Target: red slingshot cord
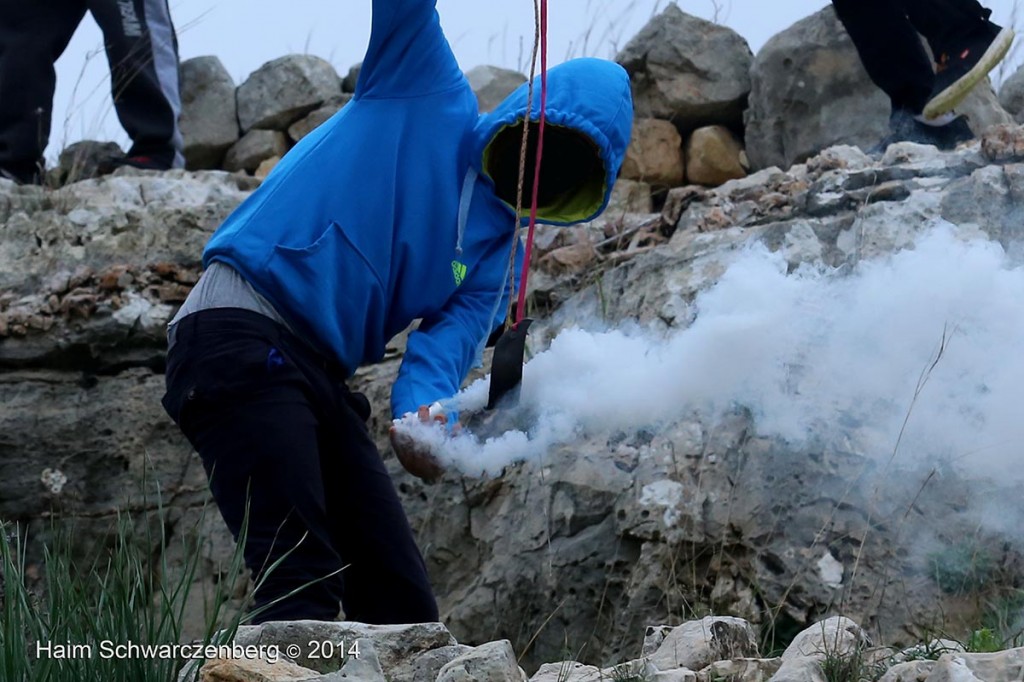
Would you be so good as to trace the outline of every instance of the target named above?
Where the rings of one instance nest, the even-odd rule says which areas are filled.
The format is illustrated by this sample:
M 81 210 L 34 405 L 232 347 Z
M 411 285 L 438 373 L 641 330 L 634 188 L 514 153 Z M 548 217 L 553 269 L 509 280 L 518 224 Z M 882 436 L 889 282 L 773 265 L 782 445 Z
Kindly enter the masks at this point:
M 541 85 L 539 126 L 529 224 L 518 294 L 515 327 L 525 318 L 527 286 L 538 212 L 538 197 L 546 120 L 547 84 L 547 31 L 548 27 L 547 0 L 540 0 L 540 39 Z M 530 112 L 526 112 L 528 121 Z

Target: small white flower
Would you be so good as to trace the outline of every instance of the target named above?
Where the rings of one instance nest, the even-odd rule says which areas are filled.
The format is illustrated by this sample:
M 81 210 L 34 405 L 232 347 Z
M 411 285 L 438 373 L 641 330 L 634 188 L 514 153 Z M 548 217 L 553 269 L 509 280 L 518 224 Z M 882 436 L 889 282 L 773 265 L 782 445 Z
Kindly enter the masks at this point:
M 41 481 L 52 494 L 60 494 L 63 488 L 68 482 L 67 476 L 61 471 L 57 469 L 45 468 L 41 475 Z

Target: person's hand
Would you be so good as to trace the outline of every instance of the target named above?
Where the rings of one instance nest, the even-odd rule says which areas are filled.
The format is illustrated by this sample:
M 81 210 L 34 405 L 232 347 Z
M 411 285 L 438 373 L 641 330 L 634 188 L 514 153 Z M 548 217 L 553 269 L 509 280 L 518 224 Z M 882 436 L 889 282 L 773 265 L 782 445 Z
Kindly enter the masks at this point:
M 407 434 L 400 431 L 393 425 L 390 430 L 390 438 L 392 446 L 401 464 L 406 471 L 428 483 L 436 483 L 444 473 L 444 469 L 427 447 L 419 443 Z M 420 422 L 424 423 L 437 422 L 443 426 L 447 425 L 447 416 L 442 413 L 431 417 L 429 406 L 419 406 L 417 416 Z

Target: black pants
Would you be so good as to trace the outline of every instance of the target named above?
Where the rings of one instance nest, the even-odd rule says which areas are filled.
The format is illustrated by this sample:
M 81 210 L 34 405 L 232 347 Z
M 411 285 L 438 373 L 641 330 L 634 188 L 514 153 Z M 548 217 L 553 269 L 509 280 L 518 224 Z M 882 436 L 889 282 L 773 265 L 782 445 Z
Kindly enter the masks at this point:
M 211 491 L 230 530 L 238 541 L 248 509 L 244 555 L 256 583 L 255 607 L 268 607 L 252 621 L 315 619 L 334 620 L 341 602 L 347 620 L 376 624 L 438 621 L 438 613 L 422 558 L 393 485 L 365 424 L 371 410 L 365 396 L 349 391 L 324 362 L 284 328 L 262 315 L 241 309 L 214 309 L 191 314 L 178 323 L 167 367 L 167 392 L 162 403 L 199 453 L 209 478 Z M 271 571 L 265 570 L 278 560 L 283 561 Z
M 832 0 L 835 9 L 856 47 L 865 68 L 872 80 L 891 98 L 894 109 L 903 108 L 919 114 L 928 102 L 933 86 L 934 73 L 932 63 L 920 41 L 919 34 L 925 37 L 934 54 L 942 53 L 959 37 L 970 33 L 991 14 L 975 0 Z
M 113 99 L 119 120 L 134 143 L 128 155 L 144 155 L 168 161 L 175 167 L 183 167 L 182 140 L 178 125 L 180 110 L 177 43 L 166 0 L 0 0 L 0 166 L 26 172 L 40 162 L 51 131 L 53 99 L 56 81 L 54 64 L 63 52 L 88 9 L 102 30 L 111 73 Z

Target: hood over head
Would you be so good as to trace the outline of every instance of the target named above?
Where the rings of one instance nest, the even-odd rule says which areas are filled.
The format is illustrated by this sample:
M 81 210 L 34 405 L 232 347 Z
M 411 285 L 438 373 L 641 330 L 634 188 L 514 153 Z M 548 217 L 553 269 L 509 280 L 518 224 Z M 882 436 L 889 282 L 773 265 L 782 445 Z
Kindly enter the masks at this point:
M 628 145 L 632 128 L 633 110 L 629 77 L 621 66 L 606 60 L 586 58 L 571 60 L 549 70 L 545 135 L 537 218 L 543 223 L 567 225 L 590 220 L 598 216 L 606 207 Z M 481 116 L 473 131 L 472 162 L 480 174 L 494 185 L 499 197 L 514 210 L 516 184 L 518 179 L 523 120 L 526 116 L 529 87 L 528 82 L 515 90 L 493 112 Z M 530 142 L 523 202 L 523 217 L 529 217 L 537 126 L 530 127 Z M 537 123 L 540 116 L 540 76 L 535 81 L 530 120 Z

